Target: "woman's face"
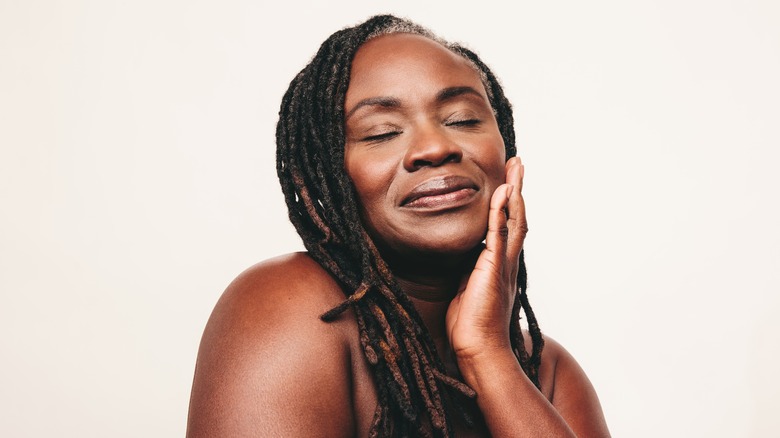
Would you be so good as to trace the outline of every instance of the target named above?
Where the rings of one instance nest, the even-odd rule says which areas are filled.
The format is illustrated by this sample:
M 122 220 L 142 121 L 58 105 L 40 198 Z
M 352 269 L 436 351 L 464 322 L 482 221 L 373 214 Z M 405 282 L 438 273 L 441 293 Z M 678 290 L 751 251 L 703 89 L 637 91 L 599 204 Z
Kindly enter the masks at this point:
M 390 34 L 370 40 L 359 49 L 353 61 L 345 108 L 346 124 L 345 168 L 356 189 L 365 226 L 379 247 L 395 256 L 463 255 L 481 242 L 486 232 L 489 201 L 493 192 L 504 180 L 505 147 L 479 74 L 467 60 L 429 39 L 414 34 Z

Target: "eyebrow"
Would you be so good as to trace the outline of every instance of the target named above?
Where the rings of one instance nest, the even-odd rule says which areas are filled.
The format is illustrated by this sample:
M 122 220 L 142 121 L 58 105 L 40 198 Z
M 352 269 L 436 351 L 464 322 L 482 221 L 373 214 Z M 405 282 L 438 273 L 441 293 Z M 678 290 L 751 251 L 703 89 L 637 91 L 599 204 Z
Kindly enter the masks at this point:
M 360 101 L 344 116 L 346 121 L 358 110 L 363 107 L 370 106 L 375 106 L 388 109 L 397 108 L 401 107 L 400 99 L 384 96 L 366 98 Z M 440 104 L 464 95 L 472 95 L 484 99 L 483 95 L 473 88 L 466 86 L 458 86 L 445 88 L 438 92 L 435 98 L 436 103 Z
M 373 97 L 364 99 L 358 102 L 345 116 L 345 120 L 347 120 L 359 109 L 366 106 L 376 106 L 384 108 L 398 108 L 401 106 L 401 102 L 396 98 L 379 96 L 381 97 Z
M 483 100 L 483 96 L 478 91 L 471 87 L 465 86 L 459 86 L 457 87 L 452 87 L 446 88 L 442 90 L 437 94 L 436 99 L 437 103 L 442 103 L 455 98 L 459 97 L 463 95 L 473 95 Z

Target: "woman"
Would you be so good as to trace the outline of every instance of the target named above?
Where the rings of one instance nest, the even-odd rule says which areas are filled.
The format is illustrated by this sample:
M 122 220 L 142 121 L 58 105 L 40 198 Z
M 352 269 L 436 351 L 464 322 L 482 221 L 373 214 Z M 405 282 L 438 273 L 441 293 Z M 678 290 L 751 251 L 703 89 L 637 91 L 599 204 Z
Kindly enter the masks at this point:
M 522 246 L 526 231 L 522 186 L 523 166 L 515 154 L 511 108 L 494 76 L 475 54 L 461 47 L 446 44 L 413 23 L 390 16 L 376 16 L 359 25 L 334 33 L 293 81 L 283 100 L 277 132 L 277 168 L 292 220 L 309 251 L 260 263 L 236 278 L 219 301 L 205 330 L 195 374 L 188 427 L 188 436 L 609 436 L 594 389 L 572 357 L 551 339 L 542 337 L 526 296 Z M 520 329 L 520 311 L 527 315 L 529 332 Z

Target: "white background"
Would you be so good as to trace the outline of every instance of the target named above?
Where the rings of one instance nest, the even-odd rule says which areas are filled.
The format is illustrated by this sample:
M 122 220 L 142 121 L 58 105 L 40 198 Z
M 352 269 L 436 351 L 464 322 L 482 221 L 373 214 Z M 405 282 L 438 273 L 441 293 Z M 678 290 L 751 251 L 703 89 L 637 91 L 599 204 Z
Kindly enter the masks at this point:
M 780 176 L 780 8 L 775 1 L 521 1 L 510 7 L 483 1 L 459 4 L 418 1 L 289 2 L 227 1 L 0 1 L 0 437 L 167 437 L 184 435 L 189 394 L 199 337 L 213 305 L 232 278 L 254 262 L 303 248 L 288 219 L 274 170 L 276 113 L 285 87 L 329 33 L 379 12 L 396 12 L 477 50 L 500 77 L 516 110 L 518 144 L 526 166 L 525 193 L 531 230 L 526 244 L 532 300 L 544 331 L 564 344 L 581 362 L 597 389 L 615 437 L 777 437 L 780 401 Z

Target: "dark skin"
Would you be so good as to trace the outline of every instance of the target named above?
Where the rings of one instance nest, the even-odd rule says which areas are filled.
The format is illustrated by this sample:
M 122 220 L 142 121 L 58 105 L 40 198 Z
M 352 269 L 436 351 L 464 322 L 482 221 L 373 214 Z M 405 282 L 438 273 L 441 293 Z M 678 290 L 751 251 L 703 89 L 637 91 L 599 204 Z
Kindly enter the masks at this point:
M 537 437 L 601 437 L 610 436 L 595 391 L 577 362 L 555 341 L 547 337 L 540 370 L 541 392 L 527 378 L 510 349 L 509 328 L 520 253 L 527 230 L 522 192 L 523 166 L 516 156 L 505 162 L 504 145 L 480 77 L 468 62 L 437 43 L 417 35 L 395 34 L 375 38 L 362 46 L 354 58 L 346 100 L 346 170 L 356 187 L 365 226 L 407 294 L 411 297 L 450 372 L 458 375 L 477 392 L 476 415 L 482 420 L 474 430 L 456 423 L 456 436 Z M 343 301 L 345 295 L 336 282 L 306 254 L 298 253 L 267 261 L 250 268 L 233 282 L 217 304 L 203 336 L 194 379 L 188 426 L 189 437 L 238 436 L 312 436 L 333 437 L 366 436 L 378 402 L 370 367 L 363 355 L 354 315 L 349 311 L 333 323 L 323 323 L 318 316 Z

